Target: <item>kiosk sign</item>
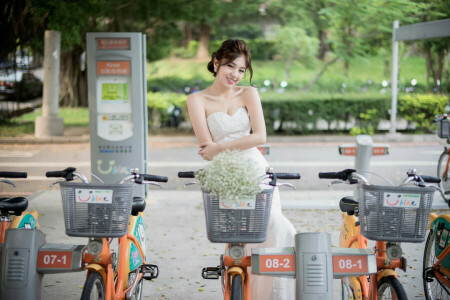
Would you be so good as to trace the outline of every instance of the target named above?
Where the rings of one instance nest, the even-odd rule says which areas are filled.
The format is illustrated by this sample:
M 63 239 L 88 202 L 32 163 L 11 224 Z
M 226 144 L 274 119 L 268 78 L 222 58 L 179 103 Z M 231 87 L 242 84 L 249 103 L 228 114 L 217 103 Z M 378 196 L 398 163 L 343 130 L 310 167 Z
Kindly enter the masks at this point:
M 146 36 L 140 33 L 125 33 L 97 32 L 99 33 L 87 33 L 87 56 L 88 94 L 90 125 L 91 173 L 97 175 L 104 183 L 114 183 L 122 179 L 131 169 L 138 168 L 140 172 L 147 173 L 148 152 L 147 147 L 148 131 L 146 65 Z M 133 196 L 145 197 L 146 185 L 135 185 Z

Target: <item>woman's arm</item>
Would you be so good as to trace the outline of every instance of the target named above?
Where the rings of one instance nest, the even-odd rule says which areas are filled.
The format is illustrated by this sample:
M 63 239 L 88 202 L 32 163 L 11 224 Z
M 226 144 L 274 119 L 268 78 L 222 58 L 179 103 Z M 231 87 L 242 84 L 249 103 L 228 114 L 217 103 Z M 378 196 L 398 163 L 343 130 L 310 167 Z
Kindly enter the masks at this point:
M 244 100 L 245 107 L 247 108 L 251 122 L 252 130 L 251 134 L 242 138 L 235 140 L 218 144 L 205 142 L 205 144 L 200 143 L 202 149 L 198 152 L 204 159 L 210 160 L 219 153 L 226 150 L 246 150 L 266 143 L 266 129 L 262 107 L 259 95 L 255 87 L 247 87 L 242 96 Z
M 207 144 L 212 143 L 212 138 L 207 125 L 206 118 L 205 109 L 202 101 L 201 101 L 199 92 L 188 95 L 187 104 L 190 120 L 195 134 L 198 142 L 200 146 Z

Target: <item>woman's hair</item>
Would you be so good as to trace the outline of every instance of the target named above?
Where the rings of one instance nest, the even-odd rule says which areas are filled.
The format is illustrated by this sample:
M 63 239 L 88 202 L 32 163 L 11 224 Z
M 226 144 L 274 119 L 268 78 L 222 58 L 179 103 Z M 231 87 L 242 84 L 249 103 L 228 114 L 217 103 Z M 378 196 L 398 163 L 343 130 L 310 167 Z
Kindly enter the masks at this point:
M 219 67 L 225 65 L 234 60 L 240 56 L 244 56 L 246 67 L 250 73 L 250 85 L 253 86 L 251 82 L 253 74 L 251 63 L 251 59 L 250 52 L 248 45 L 242 40 L 234 39 L 229 39 L 224 41 L 218 50 L 212 54 L 211 61 L 207 64 L 207 69 L 216 76 L 217 72 L 214 71 L 214 58 L 219 62 Z

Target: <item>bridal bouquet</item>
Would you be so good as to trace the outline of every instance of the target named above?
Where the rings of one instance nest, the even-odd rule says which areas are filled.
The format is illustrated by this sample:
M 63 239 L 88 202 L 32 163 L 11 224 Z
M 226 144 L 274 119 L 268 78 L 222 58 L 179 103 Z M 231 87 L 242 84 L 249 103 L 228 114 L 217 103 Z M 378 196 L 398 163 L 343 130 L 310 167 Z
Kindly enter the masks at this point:
M 239 151 L 233 150 L 234 151 L 227 150 L 216 155 L 212 161 L 204 168 L 196 171 L 195 176 L 199 182 L 203 190 L 215 193 L 218 197 L 233 200 L 238 200 L 239 197 L 246 196 L 253 196 L 260 192 L 260 186 L 261 178 L 258 173 L 257 167 L 254 161 L 244 157 Z

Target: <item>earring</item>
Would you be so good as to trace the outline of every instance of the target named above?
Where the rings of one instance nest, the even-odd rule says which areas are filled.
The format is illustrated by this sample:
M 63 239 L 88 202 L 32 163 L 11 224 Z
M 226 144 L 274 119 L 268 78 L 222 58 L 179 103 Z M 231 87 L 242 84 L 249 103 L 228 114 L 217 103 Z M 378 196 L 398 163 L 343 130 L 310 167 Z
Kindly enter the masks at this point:
M 214 71 L 216 74 L 217 71 L 217 67 L 214 67 Z

